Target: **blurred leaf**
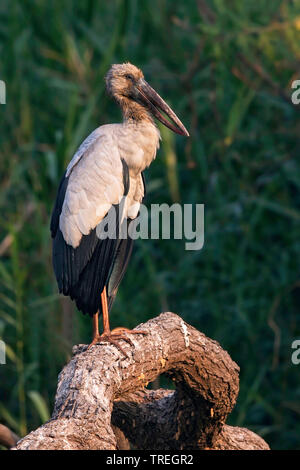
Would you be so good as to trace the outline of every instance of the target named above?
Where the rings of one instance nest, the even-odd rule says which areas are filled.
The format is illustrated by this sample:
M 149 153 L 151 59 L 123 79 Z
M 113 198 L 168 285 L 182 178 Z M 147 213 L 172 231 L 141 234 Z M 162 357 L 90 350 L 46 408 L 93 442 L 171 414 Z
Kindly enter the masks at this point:
M 20 426 L 19 428 L 19 424 L 17 421 L 7 409 L 0 403 L 0 412 L 1 420 L 5 420 L 9 427 L 13 429 L 14 431 L 19 432 Z
M 32 390 L 28 392 L 28 395 L 32 402 L 37 412 L 38 413 L 42 423 L 44 423 L 50 419 L 50 415 L 48 407 L 44 399 L 40 394 L 39 392 Z
M 239 89 L 238 94 L 234 103 L 231 108 L 229 113 L 228 120 L 226 128 L 226 132 L 225 145 L 231 145 L 235 134 L 241 125 L 243 119 L 249 106 L 255 95 L 255 91 L 246 89 L 242 87 Z

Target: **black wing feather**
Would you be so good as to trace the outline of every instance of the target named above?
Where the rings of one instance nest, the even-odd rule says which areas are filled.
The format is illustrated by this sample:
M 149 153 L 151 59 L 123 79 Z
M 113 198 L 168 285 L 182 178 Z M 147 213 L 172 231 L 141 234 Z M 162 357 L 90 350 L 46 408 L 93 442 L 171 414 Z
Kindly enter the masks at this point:
M 109 272 L 114 255 L 117 240 L 113 240 L 109 239 L 101 240 L 98 239 L 98 242 L 91 258 L 80 275 L 77 284 L 71 287 L 70 292 L 71 299 L 75 299 L 78 309 L 87 314 L 92 315 L 98 311 L 102 314 L 101 305 L 101 293 L 107 282 Z
M 59 219 L 61 212 L 68 184 L 68 182 L 69 178 L 65 176 L 67 172 L 65 172 L 60 182 L 59 188 L 57 194 L 57 196 L 51 217 L 50 228 L 52 238 L 54 238 L 56 235 L 59 225 Z
M 134 221 L 127 221 L 127 238 L 120 240 L 117 248 L 114 260 L 107 287 L 108 297 L 108 308 L 110 312 L 112 306 L 114 301 L 120 284 L 123 278 L 125 273 L 132 253 L 133 245 L 134 240 L 131 239 L 128 233 L 129 223 Z M 142 171 L 141 175 L 144 188 L 144 197 L 146 194 L 146 184 L 144 174 Z M 128 176 L 129 179 L 129 173 Z
M 127 239 L 119 240 L 118 246 L 116 251 L 113 266 L 109 278 L 107 286 L 108 298 L 108 308 L 110 312 L 112 306 L 114 301 L 120 284 L 123 278 L 127 268 L 132 252 L 133 244 L 134 240 L 131 239 L 128 234 Z
M 144 188 L 144 198 L 146 195 L 146 184 L 145 177 L 143 172 L 141 172 L 142 179 Z
M 129 173 L 129 169 L 127 164 L 123 158 L 121 158 L 121 160 L 123 168 L 123 176 L 124 196 L 128 196 L 127 195 L 129 191 L 130 184 Z

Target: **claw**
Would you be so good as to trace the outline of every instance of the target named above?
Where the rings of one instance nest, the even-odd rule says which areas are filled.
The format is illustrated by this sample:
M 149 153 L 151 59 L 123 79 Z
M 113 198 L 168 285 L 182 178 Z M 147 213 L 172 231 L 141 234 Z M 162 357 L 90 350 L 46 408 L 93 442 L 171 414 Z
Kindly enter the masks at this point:
M 87 348 L 88 351 L 93 345 L 103 342 L 107 342 L 115 346 L 125 357 L 129 357 L 122 347 L 119 345 L 118 341 L 122 340 L 129 344 L 130 346 L 134 346 L 133 342 L 126 334 L 140 334 L 145 335 L 149 333 L 147 331 L 139 330 L 130 330 L 124 327 L 120 327 L 116 328 L 112 331 L 110 331 L 109 320 L 109 315 L 107 301 L 106 287 L 105 286 L 101 294 L 101 302 L 103 317 L 103 332 L 100 336 L 98 323 L 99 311 L 96 312 L 93 316 L 93 340 Z
M 124 356 L 128 358 L 129 357 L 128 355 L 123 348 L 119 345 L 118 340 L 123 340 L 132 346 L 134 346 L 132 342 L 129 338 L 124 335 L 120 334 L 115 334 L 112 332 L 109 334 L 104 334 L 96 336 L 90 344 L 87 349 L 88 351 L 93 345 L 105 342 L 107 342 L 115 346 Z
M 143 330 L 131 330 L 124 327 L 118 327 L 114 329 L 113 329 L 111 333 L 122 334 L 126 333 L 131 334 L 138 334 L 147 335 L 148 333 L 147 331 Z

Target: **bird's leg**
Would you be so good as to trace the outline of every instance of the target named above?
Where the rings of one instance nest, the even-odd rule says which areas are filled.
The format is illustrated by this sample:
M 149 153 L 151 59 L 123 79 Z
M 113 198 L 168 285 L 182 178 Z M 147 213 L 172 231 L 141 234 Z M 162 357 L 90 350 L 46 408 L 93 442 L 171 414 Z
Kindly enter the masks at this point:
M 101 300 L 103 316 L 103 334 L 108 335 L 110 335 L 111 334 L 109 322 L 109 317 L 107 301 L 106 288 L 105 286 L 101 294 Z
M 88 347 L 89 350 L 94 344 L 96 344 L 99 340 L 99 336 L 100 338 L 99 331 L 99 327 L 98 323 L 99 317 L 99 311 L 97 311 L 96 314 L 93 315 L 93 337 L 92 341 Z
M 118 335 L 124 335 L 125 333 L 134 334 L 142 334 L 146 336 L 147 332 L 143 330 L 131 330 L 125 327 L 119 327 L 115 328 L 111 331 L 110 332 L 109 322 L 108 311 L 107 302 L 106 289 L 105 287 L 101 295 L 101 300 L 103 294 L 103 301 L 102 305 L 104 304 L 106 307 L 105 311 L 107 315 L 104 315 L 104 309 L 103 312 L 103 320 L 104 334 L 106 330 L 106 328 L 109 333 L 109 334 L 114 336 Z M 126 335 L 125 337 L 127 340 L 127 342 L 129 338 L 126 338 Z M 121 338 L 124 339 L 124 337 Z
M 134 331 L 124 328 L 117 328 L 112 331 L 110 330 L 108 308 L 107 301 L 106 288 L 105 286 L 101 294 L 101 300 L 103 319 L 103 334 L 99 335 L 98 323 L 98 319 L 99 313 L 97 312 L 93 317 L 93 339 L 91 343 L 88 347 L 88 349 L 92 347 L 95 344 L 102 342 L 108 342 L 114 345 L 127 357 L 128 357 L 126 353 L 121 346 L 116 342 L 119 340 L 123 340 L 133 346 L 132 340 L 126 336 L 126 332 L 136 334 L 148 334 L 144 331 Z

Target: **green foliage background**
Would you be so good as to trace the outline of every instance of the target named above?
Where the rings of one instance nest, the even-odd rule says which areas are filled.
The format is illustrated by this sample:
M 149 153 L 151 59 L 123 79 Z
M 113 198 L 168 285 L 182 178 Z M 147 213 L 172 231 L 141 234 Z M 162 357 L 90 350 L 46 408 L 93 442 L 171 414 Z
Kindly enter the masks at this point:
M 80 142 L 98 125 L 121 120 L 119 109 L 105 95 L 103 76 L 111 63 L 130 61 L 142 68 L 148 81 L 168 101 L 190 131 L 191 139 L 183 139 L 162 128 L 163 141 L 158 157 L 146 173 L 148 190 L 146 203 L 205 203 L 205 245 L 201 251 L 185 251 L 183 240 L 143 240 L 136 243 L 134 254 L 111 315 L 112 327 L 122 324 L 132 327 L 166 310 L 177 312 L 189 323 L 220 342 L 241 367 L 239 400 L 230 418 L 230 424 L 249 427 L 263 436 L 274 449 L 300 448 L 300 368 L 291 363 L 291 344 L 300 334 L 299 222 L 300 218 L 299 107 L 291 103 L 291 82 L 300 78 L 300 0 L 187 0 L 183 2 L 171 0 L 63 0 L 3 0 L 0 5 L 0 77 L 7 85 L 7 105 L 0 105 L 0 162 L 1 180 L 0 203 L 0 337 L 7 343 L 7 365 L 0 365 L 0 420 L 22 436 L 48 418 L 53 402 L 58 373 L 70 356 L 72 344 L 90 341 L 91 322 L 76 311 L 71 302 L 58 296 L 52 269 L 49 218 L 61 175 Z

